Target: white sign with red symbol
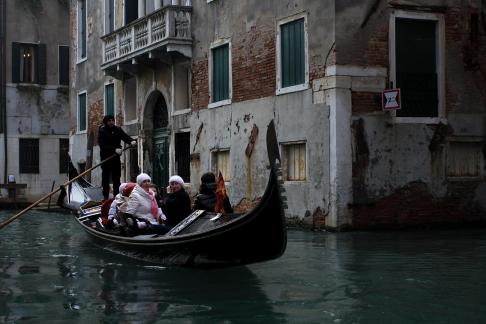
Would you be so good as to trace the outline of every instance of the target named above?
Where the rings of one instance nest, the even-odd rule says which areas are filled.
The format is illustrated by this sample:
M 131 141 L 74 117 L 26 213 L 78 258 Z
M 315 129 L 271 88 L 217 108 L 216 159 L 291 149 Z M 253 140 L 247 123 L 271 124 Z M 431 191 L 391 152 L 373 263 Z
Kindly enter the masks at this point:
M 400 96 L 400 89 L 398 88 L 396 89 L 392 89 L 384 90 L 382 93 L 382 106 L 383 110 L 387 111 L 388 110 L 396 110 L 401 109 Z

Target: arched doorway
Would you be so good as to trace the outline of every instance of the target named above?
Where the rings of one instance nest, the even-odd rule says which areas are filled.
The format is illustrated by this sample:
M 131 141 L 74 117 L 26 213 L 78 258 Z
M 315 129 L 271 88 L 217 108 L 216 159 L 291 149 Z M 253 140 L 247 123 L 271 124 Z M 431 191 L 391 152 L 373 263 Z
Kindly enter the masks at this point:
M 170 132 L 168 126 L 168 112 L 166 102 L 163 96 L 159 91 L 155 91 L 148 98 L 145 111 L 144 126 L 146 137 L 147 153 L 148 153 L 146 157 L 150 159 L 151 171 L 147 170 L 152 175 L 152 182 L 161 188 L 163 188 L 167 185 L 169 177 L 169 158 Z

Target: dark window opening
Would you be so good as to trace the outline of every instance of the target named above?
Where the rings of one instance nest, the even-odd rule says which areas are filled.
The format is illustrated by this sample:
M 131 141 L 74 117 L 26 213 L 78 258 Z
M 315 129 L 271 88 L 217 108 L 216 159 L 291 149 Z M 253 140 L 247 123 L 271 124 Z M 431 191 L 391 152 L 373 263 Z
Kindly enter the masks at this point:
M 69 85 L 69 47 L 67 46 L 59 46 L 59 84 L 62 85 Z
M 12 83 L 29 83 L 46 84 L 46 49 L 45 44 L 27 44 L 14 42 L 12 45 Z
M 86 0 L 81 0 L 79 1 L 78 2 L 79 9 L 78 20 L 79 18 L 78 25 L 79 30 L 78 49 L 78 57 L 79 59 L 86 58 L 87 54 L 87 25 L 86 18 L 87 20 L 86 4 Z
M 105 101 L 106 99 L 105 115 L 111 115 L 115 116 L 115 107 L 114 88 L 114 84 L 109 84 L 105 86 L 105 94 L 106 96 Z
M 154 107 L 153 112 L 153 124 L 154 122 L 153 128 L 155 129 L 164 128 L 168 126 L 168 114 L 166 104 L 164 98 L 161 96 L 159 96 Z
M 436 21 L 396 18 L 396 86 L 401 89 L 402 109 L 397 111 L 397 116 L 402 117 L 438 117 L 438 80 L 436 56 Z
M 64 138 L 60 138 L 62 139 L 59 139 L 59 173 L 62 174 L 67 174 L 68 172 L 69 158 L 69 139 Z
M 175 162 L 176 166 L 177 174 L 182 177 L 185 182 L 190 182 L 190 133 L 189 132 L 185 133 L 179 133 L 175 134 Z
M 22 137 L 19 141 L 19 173 L 39 174 L 39 139 L 28 138 L 28 139 Z
M 126 25 L 135 20 L 138 18 L 138 1 L 136 0 L 125 0 L 124 5 L 125 3 L 125 13 L 124 11 L 125 17 L 125 25 Z
M 470 41 L 474 43 L 478 41 L 479 29 L 479 18 L 477 14 L 473 14 L 471 15 L 470 28 Z
M 86 129 L 87 124 L 86 109 L 86 93 L 85 93 L 78 95 L 78 131 L 85 131 Z

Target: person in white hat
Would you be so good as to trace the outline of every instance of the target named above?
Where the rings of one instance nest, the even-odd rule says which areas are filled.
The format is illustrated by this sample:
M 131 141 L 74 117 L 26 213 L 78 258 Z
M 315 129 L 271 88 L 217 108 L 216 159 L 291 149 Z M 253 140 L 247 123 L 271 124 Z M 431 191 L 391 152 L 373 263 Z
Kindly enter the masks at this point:
M 127 213 L 137 218 L 137 226 L 138 230 L 142 230 L 146 228 L 150 232 L 161 234 L 167 233 L 171 228 L 164 224 L 166 217 L 158 206 L 155 196 L 155 194 L 151 189 L 151 179 L 149 175 L 145 173 L 142 173 L 137 176 L 136 181 L 137 183 L 130 195 L 126 212 Z
M 169 193 L 165 199 L 162 207 L 163 211 L 167 218 L 166 224 L 170 226 L 175 226 L 189 215 L 191 214 L 191 204 L 190 197 L 184 189 L 184 182 L 182 178 L 177 175 L 172 175 L 169 180 Z

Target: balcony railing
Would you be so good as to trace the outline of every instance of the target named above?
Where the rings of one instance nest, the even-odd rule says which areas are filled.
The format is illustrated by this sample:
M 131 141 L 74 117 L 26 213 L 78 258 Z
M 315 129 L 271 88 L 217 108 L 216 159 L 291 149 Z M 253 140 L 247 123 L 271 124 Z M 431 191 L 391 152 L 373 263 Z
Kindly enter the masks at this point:
M 192 45 L 191 32 L 191 6 L 178 6 L 170 5 L 162 8 L 144 17 L 140 18 L 121 28 L 101 37 L 103 44 L 103 59 L 102 70 L 106 68 L 146 53 L 164 46 L 168 46 L 177 49 L 182 45 L 190 49 Z

